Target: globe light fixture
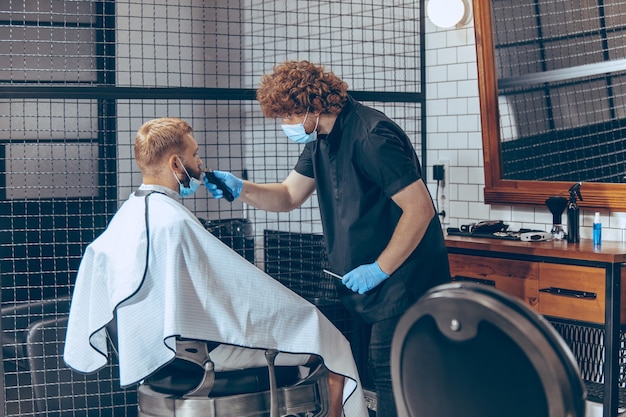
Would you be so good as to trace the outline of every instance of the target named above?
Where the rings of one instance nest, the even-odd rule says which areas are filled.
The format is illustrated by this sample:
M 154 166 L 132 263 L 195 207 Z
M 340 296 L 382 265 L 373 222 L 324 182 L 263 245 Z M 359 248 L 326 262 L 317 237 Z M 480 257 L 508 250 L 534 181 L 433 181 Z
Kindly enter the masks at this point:
M 470 0 L 429 0 L 427 7 L 427 13 L 428 17 L 435 26 L 442 28 L 451 28 L 455 26 L 461 27 L 469 23 L 472 17 Z

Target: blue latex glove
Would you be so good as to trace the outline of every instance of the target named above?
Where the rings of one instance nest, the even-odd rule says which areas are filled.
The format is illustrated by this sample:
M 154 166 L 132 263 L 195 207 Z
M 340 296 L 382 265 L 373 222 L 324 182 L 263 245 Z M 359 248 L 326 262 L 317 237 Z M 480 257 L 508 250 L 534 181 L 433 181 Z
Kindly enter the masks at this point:
M 360 294 L 362 294 L 374 288 L 390 276 L 383 272 L 376 261 L 373 263 L 359 266 L 343 276 L 342 283 L 351 290 Z
M 243 185 L 243 181 L 235 176 L 229 172 L 224 171 L 214 170 L 213 173 L 215 177 L 221 180 L 228 188 L 235 199 L 241 194 L 242 189 Z M 218 199 L 223 197 L 223 191 L 218 188 L 214 183 L 210 182 L 206 176 L 203 176 L 204 183 L 206 187 L 211 194 L 214 198 Z

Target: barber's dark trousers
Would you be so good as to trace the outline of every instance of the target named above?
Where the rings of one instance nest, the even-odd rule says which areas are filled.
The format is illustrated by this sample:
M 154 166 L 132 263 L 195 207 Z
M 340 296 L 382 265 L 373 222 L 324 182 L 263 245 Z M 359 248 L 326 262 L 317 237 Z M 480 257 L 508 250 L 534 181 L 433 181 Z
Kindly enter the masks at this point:
M 396 417 L 397 413 L 393 395 L 390 366 L 391 350 L 391 345 L 395 329 L 401 316 L 397 316 L 385 320 L 374 323 L 371 328 L 371 334 L 369 348 L 369 361 L 370 371 L 377 394 L 377 417 Z

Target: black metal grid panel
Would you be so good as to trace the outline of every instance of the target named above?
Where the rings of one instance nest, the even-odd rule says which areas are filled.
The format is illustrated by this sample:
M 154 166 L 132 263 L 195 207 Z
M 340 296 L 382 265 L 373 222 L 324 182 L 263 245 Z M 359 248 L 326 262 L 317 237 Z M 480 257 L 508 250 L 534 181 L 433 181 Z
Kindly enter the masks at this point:
M 306 59 L 325 65 L 346 80 L 357 98 L 382 110 L 402 125 L 425 157 L 423 73 L 424 49 L 420 33 L 422 2 L 373 0 L 357 1 L 240 1 L 196 0 L 172 1 L 107 0 L 101 1 L 11 0 L 0 2 L 0 277 L 2 285 L 2 334 L 4 414 L 8 416 L 131 416 L 136 415 L 135 388 L 120 389 L 114 362 L 97 374 L 82 377 L 66 368 L 60 357 L 69 298 L 83 249 L 100 234 L 121 203 L 142 182 L 131 151 L 136 128 L 153 117 L 178 116 L 191 122 L 206 167 L 228 170 L 258 182 L 280 181 L 290 172 L 302 148 L 286 141 L 276 121 L 264 119 L 253 97 L 260 75 L 285 59 Z M 265 254 L 277 248 L 264 241 L 264 230 L 301 234 L 322 235 L 315 197 L 291 213 L 264 213 L 237 202 L 214 201 L 202 190 L 184 203 L 217 235 L 246 259 L 265 269 Z M 319 307 L 347 336 L 351 330 L 349 317 L 328 291 Z M 286 263 L 299 260 L 297 250 Z
M 597 383 L 604 383 L 604 360 L 605 356 L 604 337 L 604 329 L 599 327 L 561 321 L 550 319 L 551 323 L 567 344 L 574 355 L 580 368 L 581 376 L 584 380 Z M 619 376 L 619 388 L 626 388 L 626 334 L 622 331 L 620 334 L 620 348 L 618 361 L 620 365 Z
M 599 403 L 603 403 L 605 390 L 604 381 L 605 351 L 604 342 L 604 328 L 597 325 L 590 325 L 551 318 L 549 320 L 571 350 L 578 364 L 581 375 L 587 388 L 587 400 Z M 618 354 L 618 403 L 620 408 L 626 407 L 626 333 L 622 330 L 620 334 L 620 346 Z
M 323 271 L 329 269 L 327 257 L 324 245 L 323 236 L 317 234 L 284 232 L 271 230 L 264 230 L 265 262 L 265 271 L 286 286 L 290 288 L 299 295 L 317 305 L 336 303 L 338 300 L 333 280 L 337 280 Z

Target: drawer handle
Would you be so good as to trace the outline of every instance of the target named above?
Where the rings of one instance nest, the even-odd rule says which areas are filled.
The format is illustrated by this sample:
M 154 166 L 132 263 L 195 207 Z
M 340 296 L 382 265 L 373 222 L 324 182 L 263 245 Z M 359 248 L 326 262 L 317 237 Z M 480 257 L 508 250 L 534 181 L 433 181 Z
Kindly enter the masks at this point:
M 591 292 L 575 290 L 561 288 L 555 287 L 551 287 L 547 288 L 543 288 L 538 291 L 547 293 L 561 296 L 572 297 L 582 299 L 596 299 L 596 292 Z
M 458 275 L 454 277 L 453 276 L 453 281 L 470 282 L 493 286 L 495 287 L 496 283 L 492 280 L 476 278 Z

